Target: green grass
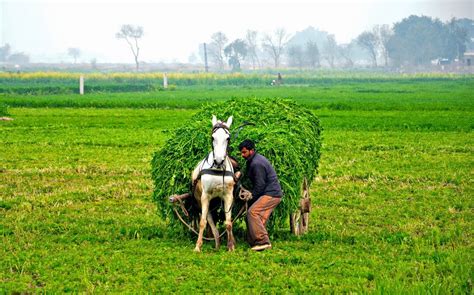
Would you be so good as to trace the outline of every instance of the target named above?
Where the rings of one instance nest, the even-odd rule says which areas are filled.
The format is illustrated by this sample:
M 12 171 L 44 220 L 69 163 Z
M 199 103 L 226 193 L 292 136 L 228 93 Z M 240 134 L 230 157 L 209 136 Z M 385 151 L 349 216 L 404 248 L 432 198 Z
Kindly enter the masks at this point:
M 126 292 L 149 291 L 159 292 L 280 293 L 348 292 L 405 293 L 472 293 L 473 270 L 473 190 L 474 152 L 472 92 L 465 91 L 472 86 L 453 83 L 446 87 L 413 82 L 409 84 L 415 93 L 380 93 L 354 92 L 352 87 L 328 90 L 328 97 L 321 88 L 282 88 L 289 95 L 313 108 L 324 126 L 323 156 L 320 163 L 320 172 L 311 189 L 313 206 L 309 233 L 299 239 L 287 234 L 288 228 L 282 228 L 273 234 L 273 250 L 254 254 L 239 234 L 235 253 L 227 253 L 225 246 L 215 252 L 212 242 L 205 243 L 202 254 L 193 253 L 195 237 L 175 237 L 171 228 L 161 220 L 152 199 L 151 156 L 165 141 L 172 129 L 182 124 L 195 113 L 194 104 L 211 92 L 216 92 L 214 100 L 224 99 L 227 94 L 247 95 L 252 91 L 261 96 L 271 96 L 282 89 L 227 89 L 183 91 L 185 101 L 169 99 L 170 108 L 147 108 L 143 101 L 157 94 L 126 94 L 102 95 L 93 99 L 108 101 L 104 108 L 66 108 L 56 103 L 55 97 L 20 97 L 18 105 L 12 104 L 13 97 L 2 96 L 0 101 L 8 101 L 10 116 L 16 120 L 0 122 L 0 249 L 0 292 L 62 292 L 67 291 Z M 358 84 L 362 89 L 373 90 L 381 85 Z M 330 108 L 329 103 L 346 105 L 350 108 Z M 20 107 L 25 100 L 31 103 L 30 107 Z M 70 100 L 88 100 L 74 96 Z
M 0 94 L 0 102 L 13 107 L 53 107 L 136 108 L 196 108 L 206 102 L 222 101 L 234 97 L 238 98 L 255 97 L 273 97 L 290 98 L 312 109 L 326 108 L 332 110 L 395 110 L 406 111 L 414 109 L 421 110 L 472 110 L 474 106 L 472 95 L 474 91 L 474 78 L 446 79 L 396 80 L 368 80 L 364 79 L 354 80 L 336 80 L 329 83 L 320 83 L 306 86 L 258 87 L 181 87 L 174 91 L 166 91 L 131 93 L 91 93 L 83 95 L 59 94 L 30 95 Z
M 8 111 L 8 106 L 6 104 L 0 103 L 0 116 L 5 116 L 9 114 Z
M 469 75 L 445 74 L 440 73 L 424 74 L 403 74 L 367 71 L 327 71 L 323 70 L 309 71 L 294 71 L 282 70 L 284 85 L 302 86 L 307 85 L 333 87 L 337 85 L 342 85 L 354 83 L 376 83 L 395 82 L 399 84 L 430 83 L 444 82 L 448 80 L 460 82 L 469 82 L 473 78 Z M 78 84 L 80 73 L 40 72 L 8 73 L 0 72 L 0 93 L 37 95 L 50 94 L 79 94 Z M 169 78 L 170 87 L 165 90 L 174 90 L 183 87 L 198 87 L 202 88 L 215 87 L 219 88 L 232 86 L 243 87 L 260 87 L 269 86 L 272 80 L 276 78 L 277 70 L 253 71 L 249 73 L 218 74 L 214 73 L 170 73 Z M 162 73 L 112 73 L 108 74 L 90 73 L 85 75 L 85 92 L 90 93 L 142 92 L 155 91 L 164 91 Z M 381 91 L 380 89 L 368 90 L 367 91 Z

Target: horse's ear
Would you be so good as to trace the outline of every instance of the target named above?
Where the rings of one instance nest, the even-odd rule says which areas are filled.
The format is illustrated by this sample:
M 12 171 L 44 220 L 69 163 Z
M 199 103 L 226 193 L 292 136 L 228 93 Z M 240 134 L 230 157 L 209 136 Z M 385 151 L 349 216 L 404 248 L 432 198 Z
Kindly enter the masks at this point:
M 233 120 L 233 116 L 230 116 L 227 121 L 226 124 L 229 129 L 231 125 Z
M 217 119 L 215 115 L 213 115 L 212 118 L 212 126 L 215 126 L 217 123 Z

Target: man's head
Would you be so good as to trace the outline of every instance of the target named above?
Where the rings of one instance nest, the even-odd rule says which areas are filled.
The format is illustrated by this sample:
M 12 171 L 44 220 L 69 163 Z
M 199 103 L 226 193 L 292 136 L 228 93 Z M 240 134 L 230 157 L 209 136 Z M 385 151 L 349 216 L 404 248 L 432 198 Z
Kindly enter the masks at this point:
M 239 149 L 241 153 L 241 156 L 246 159 L 250 158 L 255 152 L 255 144 L 252 140 L 248 139 L 245 140 L 239 144 Z

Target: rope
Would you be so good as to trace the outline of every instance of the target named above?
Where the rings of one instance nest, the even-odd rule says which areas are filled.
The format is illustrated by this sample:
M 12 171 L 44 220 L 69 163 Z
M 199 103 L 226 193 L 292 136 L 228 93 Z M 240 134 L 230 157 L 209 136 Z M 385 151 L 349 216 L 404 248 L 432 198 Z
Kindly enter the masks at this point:
M 173 207 L 174 212 L 175 212 L 179 219 L 184 225 L 188 227 L 189 231 L 190 230 L 197 235 L 199 235 L 199 233 L 187 223 L 185 222 L 179 213 L 176 209 L 176 207 Z M 216 238 L 211 238 L 203 237 L 203 239 L 210 241 L 216 240 L 214 239 Z M 225 232 L 224 232 L 218 237 L 220 238 Z
M 176 209 L 176 204 L 173 208 L 174 211 L 177 216 L 182 223 L 191 231 L 197 235 L 199 235 L 199 233 L 191 226 L 185 221 L 184 220 Z M 240 210 L 236 216 L 231 222 L 233 223 L 242 215 L 244 211 L 246 212 L 248 208 L 248 204 L 246 200 L 245 203 Z M 210 238 L 204 237 L 202 238 L 208 241 L 213 241 L 216 239 L 214 238 Z M 226 230 L 225 230 L 219 235 L 219 239 L 225 234 Z

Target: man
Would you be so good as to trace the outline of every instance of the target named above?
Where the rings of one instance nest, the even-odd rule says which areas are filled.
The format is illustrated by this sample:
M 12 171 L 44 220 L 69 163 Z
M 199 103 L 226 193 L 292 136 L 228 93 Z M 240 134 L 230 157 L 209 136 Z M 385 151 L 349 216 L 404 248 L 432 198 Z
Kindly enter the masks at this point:
M 271 248 L 271 245 L 266 228 L 266 223 L 275 207 L 281 202 L 281 198 L 283 194 L 275 170 L 267 159 L 255 151 L 255 145 L 253 141 L 246 139 L 239 145 L 239 149 L 243 158 L 247 160 L 246 169 L 246 174 L 249 178 L 253 186 L 251 191 L 253 196 L 253 203 L 248 210 L 247 215 L 247 221 L 250 245 L 252 246 L 252 250 L 259 251 Z

